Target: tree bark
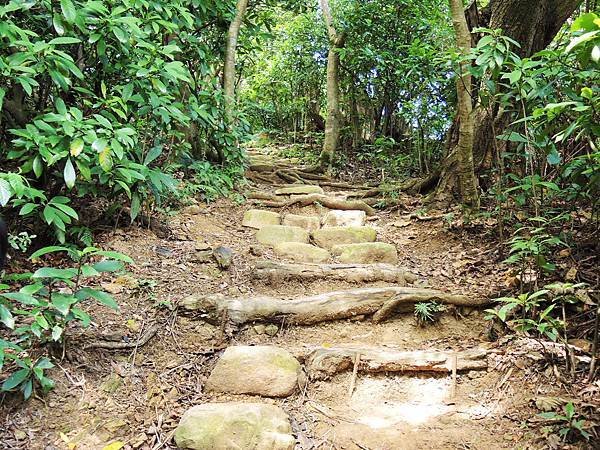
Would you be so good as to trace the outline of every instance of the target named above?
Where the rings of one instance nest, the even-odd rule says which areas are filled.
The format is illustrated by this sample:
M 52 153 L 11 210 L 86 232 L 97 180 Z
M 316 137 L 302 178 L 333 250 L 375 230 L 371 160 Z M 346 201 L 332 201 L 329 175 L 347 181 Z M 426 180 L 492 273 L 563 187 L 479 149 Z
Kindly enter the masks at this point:
M 483 348 L 477 348 L 455 352 L 430 350 L 404 351 L 389 348 L 367 347 L 337 347 L 332 348 L 316 348 L 305 359 L 305 369 L 311 379 L 326 379 L 336 374 L 352 368 L 357 354 L 361 356 L 358 371 L 371 373 L 390 372 L 450 372 L 452 368 L 452 359 L 457 358 L 457 371 L 478 370 L 485 370 L 488 366 L 486 357 L 488 352 Z
M 478 200 L 477 181 L 475 176 L 473 160 L 474 126 L 472 101 L 471 94 L 472 78 L 468 68 L 468 61 L 460 61 L 459 68 L 460 72 L 456 79 L 458 102 L 459 130 L 459 139 L 456 150 L 458 162 L 458 175 L 463 203 L 472 207 L 478 207 Z M 450 0 L 450 7 L 453 25 L 455 30 L 457 46 L 461 56 L 466 57 L 471 49 L 471 37 L 464 12 L 462 0 Z
M 238 0 L 236 6 L 236 13 L 228 29 L 223 76 L 223 88 L 225 99 L 225 112 L 229 123 L 232 118 L 233 107 L 235 100 L 236 57 L 238 37 L 242 22 L 248 6 L 248 0 Z
M 289 324 L 305 325 L 351 318 L 365 318 L 372 315 L 375 323 L 388 319 L 398 308 L 401 304 L 413 304 L 418 302 L 433 301 L 460 306 L 483 306 L 488 300 L 445 293 L 437 290 L 408 287 L 384 287 L 382 288 L 366 288 L 328 293 L 314 296 L 288 300 L 270 297 L 228 298 L 218 294 L 212 295 L 196 294 L 183 299 L 181 306 L 186 310 L 200 312 L 202 318 L 210 322 L 220 322 L 225 316 L 232 324 L 239 325 L 255 321 L 278 323 L 284 321 Z
M 547 47 L 565 22 L 583 2 L 582 0 L 492 0 L 488 6 L 480 12 L 479 25 L 493 29 L 502 29 L 505 35 L 519 42 L 522 47 L 512 49 L 522 57 L 527 57 Z M 479 173 L 483 170 L 489 169 L 498 156 L 494 154 L 493 140 L 504 131 L 512 119 L 503 111 L 492 111 L 477 104 L 474 111 L 474 130 L 473 153 L 475 173 Z M 458 182 L 459 164 L 455 145 L 451 145 L 449 153 L 441 165 L 439 182 L 433 198 L 446 204 L 454 195 Z
M 339 80 L 340 76 L 340 59 L 338 49 L 343 48 L 345 41 L 345 37 L 343 33 L 339 35 L 335 28 L 328 0 L 320 0 L 321 7 L 328 33 L 329 41 L 326 88 L 327 94 L 327 116 L 325 124 L 325 133 L 323 146 L 320 158 L 321 167 L 326 168 L 330 167 L 338 147 L 340 130 L 340 108 L 339 104 L 340 92 Z

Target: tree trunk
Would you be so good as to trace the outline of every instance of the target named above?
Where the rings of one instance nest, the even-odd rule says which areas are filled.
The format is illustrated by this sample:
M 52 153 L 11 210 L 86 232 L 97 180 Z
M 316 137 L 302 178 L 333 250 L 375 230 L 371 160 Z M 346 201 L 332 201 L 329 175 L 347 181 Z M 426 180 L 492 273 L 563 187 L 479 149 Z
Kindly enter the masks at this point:
M 334 26 L 328 0 L 320 0 L 320 4 L 328 32 L 329 42 L 326 89 L 327 93 L 327 116 L 325 126 L 325 133 L 323 146 L 320 158 L 320 163 L 323 168 L 331 166 L 336 151 L 338 146 L 340 130 L 340 117 L 339 100 L 340 96 L 339 77 L 340 58 L 337 49 L 343 48 L 345 39 L 344 34 L 338 35 Z
M 248 0 L 238 0 L 236 6 L 236 13 L 228 29 L 227 38 L 224 67 L 223 72 L 223 87 L 225 99 L 225 111 L 228 122 L 231 122 L 232 118 L 233 107 L 235 99 L 236 57 L 237 43 L 240 29 L 248 4 Z
M 480 26 L 503 30 L 504 34 L 520 43 L 521 49 L 513 49 L 522 57 L 527 57 L 547 47 L 565 22 L 582 3 L 582 0 L 491 0 L 490 4 L 482 11 L 476 23 Z M 478 104 L 473 112 L 475 125 L 474 130 L 473 152 L 475 172 L 490 168 L 497 157 L 494 153 L 496 135 L 501 135 L 512 119 L 502 111 L 490 111 Z M 455 145 L 450 144 L 451 149 L 441 166 L 439 182 L 433 199 L 446 203 L 451 199 L 458 185 L 459 165 Z M 469 10 L 469 20 L 474 25 L 473 10 Z M 454 139 L 449 140 L 454 143 Z
M 460 72 L 456 78 L 458 105 L 459 129 L 459 139 L 456 150 L 458 162 L 458 176 L 463 203 L 472 207 L 478 207 L 477 182 L 474 171 L 473 156 L 474 128 L 473 111 L 471 95 L 472 78 L 468 68 L 468 61 L 460 61 L 459 68 Z M 462 56 L 467 56 L 471 49 L 471 38 L 463 8 L 462 0 L 450 0 L 450 7 L 453 25 L 455 30 L 457 46 Z

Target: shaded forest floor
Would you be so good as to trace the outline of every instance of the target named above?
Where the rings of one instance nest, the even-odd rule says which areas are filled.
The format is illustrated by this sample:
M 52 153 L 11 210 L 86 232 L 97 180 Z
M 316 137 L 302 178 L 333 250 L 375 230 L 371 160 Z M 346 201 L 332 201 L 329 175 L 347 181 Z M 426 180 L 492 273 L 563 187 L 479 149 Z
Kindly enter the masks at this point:
M 557 381 L 554 368 L 536 351 L 526 349 L 522 341 L 506 338 L 490 343 L 489 324 L 480 308 L 449 308 L 435 325 L 417 326 L 411 310 L 376 325 L 369 320 L 344 320 L 305 326 L 280 325 L 267 333 L 251 324 L 235 329 L 205 322 L 177 306 L 189 293 L 220 293 L 234 297 L 264 295 L 286 299 L 359 287 L 355 282 L 331 281 L 256 280 L 254 271 L 257 260 L 279 260 L 268 248 L 257 245 L 254 230 L 242 227 L 242 216 L 251 206 L 224 199 L 208 205 L 191 205 L 169 220 L 170 237 L 162 239 L 144 228 L 120 228 L 102 235 L 101 247 L 129 254 L 135 261 L 128 274 L 104 279 L 103 287 L 118 299 L 121 311 L 93 310 L 94 323 L 88 330 L 72 330 L 65 357 L 53 372 L 57 387 L 46 396 L 36 396 L 24 405 L 15 397 L 3 398 L 0 439 L 6 449 L 101 449 L 112 442 L 121 441 L 125 448 L 146 449 L 175 448 L 172 432 L 188 407 L 206 402 L 257 401 L 279 405 L 290 415 L 297 448 L 384 449 L 464 449 L 564 448 L 556 434 L 544 429 L 545 423 L 536 416 L 545 400 L 552 397 L 598 402 L 600 385 L 582 387 Z M 354 393 L 348 397 L 348 386 L 354 382 L 351 371 L 334 375 L 331 379 L 309 381 L 304 390 L 283 400 L 207 392 L 202 388 L 225 345 L 276 345 L 300 356 L 307 347 L 334 347 L 339 345 L 374 346 L 405 350 L 460 350 L 480 345 L 488 350 L 488 371 L 470 371 L 458 374 L 455 397 L 451 399 L 452 377 L 445 373 L 357 374 Z M 440 219 L 428 221 L 406 218 L 407 211 L 380 211 L 366 223 L 378 231 L 378 240 L 396 245 L 400 266 L 419 276 L 415 284 L 480 298 L 495 299 L 513 288 L 514 277 L 501 261 L 503 257 L 493 232 L 485 223 L 463 226 Z M 222 271 L 209 252 L 220 245 L 233 249 L 233 265 Z M 99 340 L 133 344 L 125 352 L 85 347 Z M 288 207 L 285 212 L 306 215 L 322 215 L 322 206 Z M 271 192 L 278 186 L 255 180 L 247 189 Z M 157 331 L 145 345 L 138 345 L 147 330 Z M 384 286 L 390 283 L 376 282 L 370 286 Z

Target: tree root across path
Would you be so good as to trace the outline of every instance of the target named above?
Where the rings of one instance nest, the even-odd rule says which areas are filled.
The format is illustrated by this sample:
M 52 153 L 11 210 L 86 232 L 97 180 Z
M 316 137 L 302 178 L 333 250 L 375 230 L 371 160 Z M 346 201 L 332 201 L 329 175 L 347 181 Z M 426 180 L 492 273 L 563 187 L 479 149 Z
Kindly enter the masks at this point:
M 283 208 L 298 204 L 301 206 L 306 206 L 317 203 L 331 209 L 346 210 L 362 210 L 368 215 L 374 215 L 376 210 L 363 201 L 348 201 L 326 196 L 322 194 L 310 194 L 306 195 L 300 195 L 290 199 L 285 199 L 281 200 L 277 199 L 270 200 L 250 198 L 251 202 L 266 207 L 279 208 Z
M 370 282 L 381 281 L 400 284 L 401 285 L 411 284 L 417 280 L 417 276 L 390 264 L 314 264 L 310 263 L 298 264 L 268 261 L 259 261 L 255 267 L 254 277 L 261 279 L 278 280 L 292 278 L 310 280 L 319 279 L 340 280 L 357 283 L 362 282 Z
M 487 369 L 486 350 L 479 348 L 462 351 L 404 351 L 393 349 L 369 347 L 340 347 L 336 348 L 318 348 L 311 351 L 305 358 L 304 366 L 311 379 L 323 379 L 328 378 L 337 373 L 352 369 L 358 359 L 358 371 L 374 373 L 379 372 L 450 372 L 453 368 L 453 362 L 456 361 L 456 370 L 461 371 Z
M 485 300 L 445 293 L 437 290 L 408 287 L 383 287 L 381 288 L 366 288 L 333 292 L 314 296 L 290 300 L 285 300 L 269 297 L 229 298 L 219 294 L 213 295 L 198 294 L 189 296 L 182 301 L 182 307 L 187 310 L 200 312 L 206 321 L 219 322 L 225 317 L 234 324 L 239 325 L 252 321 L 297 324 L 309 324 L 372 315 L 373 321 L 377 323 L 385 320 L 391 316 L 400 305 L 426 301 L 433 301 L 462 306 L 478 306 L 486 304 Z

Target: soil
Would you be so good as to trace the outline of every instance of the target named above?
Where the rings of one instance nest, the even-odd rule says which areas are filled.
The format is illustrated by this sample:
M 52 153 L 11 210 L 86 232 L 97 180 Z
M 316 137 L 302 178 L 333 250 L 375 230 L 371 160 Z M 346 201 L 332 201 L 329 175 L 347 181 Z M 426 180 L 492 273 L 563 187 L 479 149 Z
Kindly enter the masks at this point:
M 351 283 L 326 281 L 266 283 L 253 278 L 253 264 L 260 259 L 276 259 L 270 250 L 257 246 L 253 230 L 241 227 L 243 214 L 250 207 L 225 198 L 209 205 L 196 204 L 170 219 L 171 239 L 160 239 L 148 229 L 126 228 L 103 234 L 100 246 L 131 255 L 135 262 L 127 275 L 104 280 L 104 288 L 113 292 L 120 305 L 119 313 L 96 307 L 92 312 L 95 321 L 89 329 L 72 329 L 64 358 L 51 373 L 57 387 L 44 397 L 40 393 L 25 404 L 15 395 L 3 397 L 0 432 L 3 449 L 100 449 L 119 440 L 125 449 L 175 449 L 172 434 L 184 410 L 198 403 L 224 401 L 258 401 L 280 405 L 290 415 L 298 449 L 500 449 L 552 447 L 557 436 L 542 433 L 533 401 L 538 396 L 565 396 L 563 389 L 541 362 L 534 372 L 529 363 L 508 360 L 511 341 L 488 342 L 489 326 L 482 310 L 471 308 L 449 309 L 435 325 L 418 326 L 410 311 L 378 325 L 369 320 L 328 322 L 312 326 L 292 327 L 283 324 L 276 335 L 258 334 L 251 324 L 238 330 L 202 322 L 201 317 L 186 315 L 177 306 L 183 297 L 195 293 L 219 293 L 239 297 L 262 294 L 286 299 L 360 286 Z M 448 374 L 358 374 L 352 396 L 347 395 L 353 373 L 345 372 L 326 380 L 309 382 L 304 391 L 284 400 L 203 392 L 203 384 L 225 345 L 268 344 L 298 352 L 307 346 L 370 345 L 408 350 L 429 349 L 465 349 L 481 345 L 490 349 L 489 370 L 458 374 L 455 394 L 452 398 L 453 380 Z M 493 238 L 485 233 L 451 229 L 446 221 L 406 220 L 404 211 L 381 211 L 368 222 L 378 230 L 378 240 L 396 244 L 401 266 L 419 275 L 418 285 L 491 299 L 510 288 L 510 277 Z M 223 271 L 206 251 L 219 245 L 233 249 L 233 265 Z M 100 339 L 131 343 L 132 347 L 124 352 L 86 347 Z M 145 345 L 135 346 L 141 334 L 155 323 L 158 331 Z M 291 213 L 318 214 L 320 207 L 288 208 Z M 260 182 L 248 188 L 272 192 L 276 186 Z

